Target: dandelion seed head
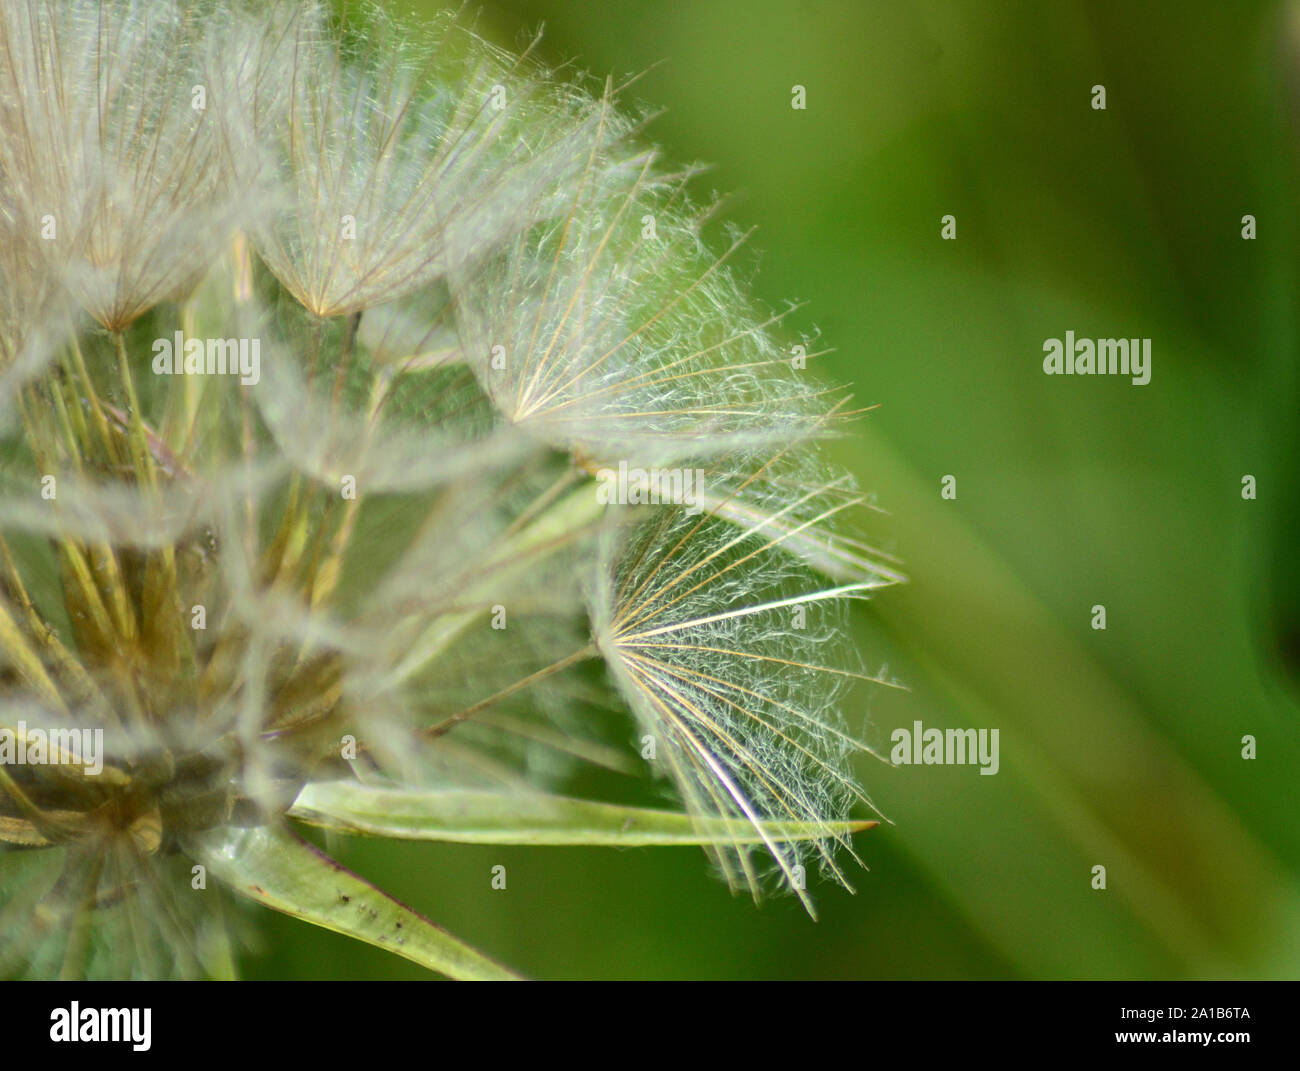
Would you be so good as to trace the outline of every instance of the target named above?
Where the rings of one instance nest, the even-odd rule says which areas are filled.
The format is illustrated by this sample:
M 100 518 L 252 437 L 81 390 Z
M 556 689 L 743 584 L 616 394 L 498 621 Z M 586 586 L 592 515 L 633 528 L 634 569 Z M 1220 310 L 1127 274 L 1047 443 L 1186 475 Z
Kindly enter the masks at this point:
M 861 726 L 844 712 L 857 686 L 893 683 L 861 669 L 843 630 L 846 604 L 900 578 L 896 561 L 858 538 L 852 517 L 871 503 L 822 457 L 819 442 L 853 411 L 847 395 L 804 367 L 821 349 L 748 297 L 739 231 L 717 246 L 687 187 L 696 169 L 670 171 L 618 90 L 495 49 L 455 15 L 416 30 L 368 6 L 340 24 L 325 4 L 223 0 L 19 0 L 0 11 L 0 731 L 102 733 L 102 774 L 52 763 L 0 767 L 0 975 L 125 977 L 218 974 L 233 960 L 226 914 L 186 890 L 202 838 L 250 827 L 284 827 L 304 787 L 339 782 L 427 791 L 564 792 L 581 764 L 645 776 L 627 727 L 661 741 L 656 763 L 702 830 L 719 817 L 757 832 L 712 852 L 735 888 L 786 887 L 812 905 L 795 868 L 814 860 L 843 885 L 844 818 L 870 806 L 851 769 Z M 602 466 L 702 471 L 694 505 L 603 503 L 595 492 Z M 257 353 L 258 368 L 220 366 L 215 357 Z

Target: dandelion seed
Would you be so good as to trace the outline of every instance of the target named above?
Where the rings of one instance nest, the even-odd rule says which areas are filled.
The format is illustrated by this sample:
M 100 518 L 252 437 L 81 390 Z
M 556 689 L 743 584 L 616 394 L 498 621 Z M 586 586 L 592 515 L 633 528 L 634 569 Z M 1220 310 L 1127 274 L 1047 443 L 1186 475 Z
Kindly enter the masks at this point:
M 456 291 L 464 307 L 462 352 L 478 371 L 485 389 L 511 422 L 599 462 L 630 456 L 647 465 L 667 464 L 686 455 L 703 456 L 769 448 L 809 434 L 824 418 L 823 386 L 784 374 L 791 366 L 770 332 L 783 315 L 754 319 L 729 264 L 747 236 L 736 234 L 721 257 L 709 253 L 700 236 L 702 217 L 685 199 L 686 176 L 659 176 L 653 155 L 601 160 L 593 154 L 561 218 L 536 224 Z M 509 356 L 504 370 L 490 359 L 497 345 Z M 657 220 L 654 237 L 647 237 L 644 218 Z
M 622 544 L 608 539 L 593 597 L 598 643 L 643 725 L 664 740 L 667 764 L 691 810 L 699 816 L 740 817 L 761 829 L 765 820 L 805 823 L 829 829 L 854 800 L 872 806 L 847 769 L 846 758 L 853 750 L 868 750 L 850 734 L 834 709 L 837 696 L 846 680 L 890 681 L 818 662 L 819 653 L 838 631 L 834 610 L 845 599 L 860 597 L 872 586 L 864 582 L 830 589 L 809 584 L 813 578 L 795 557 L 774 553 L 789 536 L 764 520 L 742 529 L 712 517 L 690 517 L 677 509 L 645 523 Z M 751 850 L 738 848 L 716 852 L 719 865 L 731 884 L 747 884 L 757 897 L 761 885 Z M 812 907 L 792 876 L 802 848 L 766 838 L 766 846 L 786 881 Z M 849 887 L 830 850 L 836 837 L 829 834 L 801 847 L 815 849 L 831 875 Z M 813 611 L 813 621 L 797 632 L 787 627 L 792 607 Z
M 266 61 L 287 69 L 287 84 L 280 93 L 257 80 L 258 98 L 244 102 L 240 116 L 251 123 L 255 160 L 274 174 L 288 195 L 284 206 L 257 234 L 259 252 L 289 291 L 317 317 L 342 316 L 400 298 L 486 254 L 518 226 L 522 211 L 555 196 L 590 141 L 600 137 L 600 124 L 554 92 L 525 59 L 509 59 L 461 31 L 449 17 L 434 23 L 418 53 L 399 41 L 399 31 L 377 12 L 370 12 L 354 47 L 338 40 L 319 11 L 309 8 Z M 511 88 L 505 108 L 492 107 L 492 89 L 506 82 Z
M 200 78 L 191 59 L 213 28 L 171 1 L 104 6 L 98 3 L 21 0 L 5 6 L 0 22 L 0 169 L 5 177 L 16 237 L 35 259 L 46 261 L 86 311 L 109 330 L 120 331 L 157 303 L 183 296 L 198 282 L 234 224 L 236 192 L 221 159 L 214 123 L 190 107 L 190 89 Z

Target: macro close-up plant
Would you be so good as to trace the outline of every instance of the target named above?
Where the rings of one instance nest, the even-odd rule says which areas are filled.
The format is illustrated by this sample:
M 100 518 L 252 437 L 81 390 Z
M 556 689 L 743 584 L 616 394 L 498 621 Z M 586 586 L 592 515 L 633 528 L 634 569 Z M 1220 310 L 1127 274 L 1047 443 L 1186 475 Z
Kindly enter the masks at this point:
M 865 543 L 861 518 L 875 503 L 824 450 L 865 408 L 817 365 L 826 347 L 750 294 L 745 233 L 721 223 L 692 166 L 673 166 L 647 138 L 648 113 L 614 79 L 594 80 L 488 44 L 463 13 L 407 24 L 374 7 L 232 0 L 15 0 L 0 7 L 0 974 L 11 977 L 232 977 L 262 918 L 247 901 L 366 942 L 452 978 L 511 977 L 514 971 L 336 862 L 324 840 L 365 837 L 487 845 L 701 846 L 732 890 L 813 900 L 852 888 L 853 836 L 880 819 L 850 760 L 865 750 L 860 697 L 901 684 L 869 661 L 844 628 L 847 607 L 904 578 L 897 560 Z M 645 776 L 669 788 L 660 807 L 632 806 L 618 784 Z M 591 795 L 574 796 L 575 770 L 590 770 Z M 504 865 L 482 887 L 506 888 Z
M 349 1009 L 326 1029 L 293 1031 L 295 1057 L 363 1055 L 425 990 L 367 983 L 444 980 L 858 982 L 874 1018 L 927 1050 L 1236 1046 L 1286 1045 L 1300 956 L 1300 556 L 1300 210 L 1300 0 L 217 0 L 0 0 L 0 980 L 74 982 L 6 987 L 14 1054 L 97 1044 L 175 1055 L 248 1049 L 240 1022 L 326 991 Z M 621 1053 L 635 1033 L 619 987 L 586 986 L 602 1007 L 580 1032 L 589 1049 Z M 525 995 L 490 1043 L 533 1047 L 556 1017 Z

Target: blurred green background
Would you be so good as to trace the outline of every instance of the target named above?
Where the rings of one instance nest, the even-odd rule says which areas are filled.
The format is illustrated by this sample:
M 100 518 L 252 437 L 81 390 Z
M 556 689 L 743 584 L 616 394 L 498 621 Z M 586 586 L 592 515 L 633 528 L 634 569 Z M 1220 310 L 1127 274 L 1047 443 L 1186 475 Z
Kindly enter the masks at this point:
M 728 218 L 758 228 L 749 265 L 763 300 L 809 299 L 794 323 L 837 349 L 823 369 L 875 408 L 835 449 L 884 508 L 871 534 L 904 559 L 911 583 L 883 591 L 855 621 L 865 658 L 907 682 L 910 692 L 878 692 L 849 718 L 880 751 L 898 726 L 999 728 L 1001 771 L 985 777 L 973 766 L 888 767 L 866 758 L 858 772 L 891 824 L 858 836 L 857 896 L 819 884 L 816 924 L 788 897 L 756 907 L 712 878 L 699 850 L 511 849 L 332 841 L 341 860 L 502 961 L 538 978 L 1143 978 L 1300 976 L 1300 465 L 1299 264 L 1300 8 L 1243 2 L 1106 3 L 729 0 L 487 0 L 475 7 L 479 32 L 517 49 L 545 22 L 541 56 L 604 77 L 645 73 L 628 95 L 667 109 L 648 132 L 673 161 L 713 163 L 696 193 L 733 192 Z M 403 960 L 285 919 L 264 917 L 263 942 L 244 964 L 250 977 L 428 977 Z M 1069 330 L 1082 337 L 1152 337 L 1152 382 L 1042 375 L 1042 342 Z M 508 890 L 490 890 L 489 869 L 507 865 Z M 940 240 L 943 215 L 956 216 L 957 240 Z M 1091 628 L 1093 604 L 1106 605 L 1107 630 Z M 1242 500 L 1242 475 L 1256 477 L 1258 499 Z M 793 85 L 806 86 L 807 109 L 791 109 Z M 1244 214 L 1257 217 L 1258 238 L 1242 240 Z M 945 474 L 956 476 L 957 499 L 939 497 Z M 1107 889 L 1092 889 L 1092 866 L 1107 867 Z M 1090 107 L 1095 84 L 1106 86 L 1106 110 Z M 1243 735 L 1256 737 L 1257 758 L 1242 758 Z

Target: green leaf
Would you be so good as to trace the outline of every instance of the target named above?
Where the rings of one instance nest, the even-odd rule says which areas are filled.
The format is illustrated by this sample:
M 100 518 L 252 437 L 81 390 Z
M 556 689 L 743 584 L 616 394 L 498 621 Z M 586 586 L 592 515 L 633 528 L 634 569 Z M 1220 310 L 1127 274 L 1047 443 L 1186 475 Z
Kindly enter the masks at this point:
M 270 827 L 222 831 L 191 839 L 188 845 L 194 857 L 219 880 L 259 904 L 384 949 L 454 979 L 501 980 L 519 977 L 350 871 L 308 843 L 286 831 Z
M 300 821 L 335 831 L 394 838 L 488 844 L 642 846 L 761 844 L 764 838 L 753 825 L 743 819 L 699 818 L 686 814 L 545 795 L 452 790 L 421 790 L 371 786 L 345 781 L 311 784 L 303 789 L 289 814 Z M 772 821 L 764 824 L 764 831 L 771 840 L 786 842 L 844 836 L 877 825 L 875 821 L 846 821 L 821 823 Z

